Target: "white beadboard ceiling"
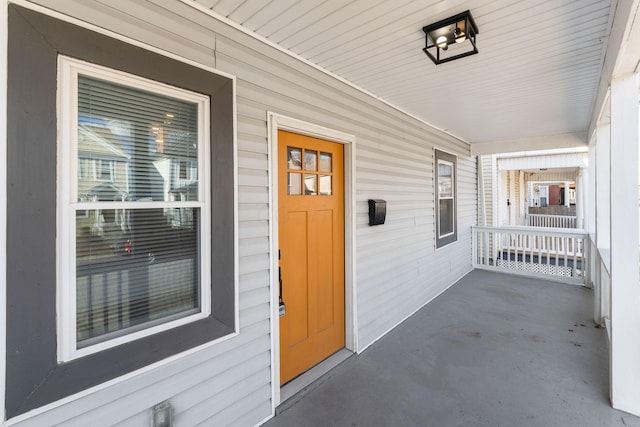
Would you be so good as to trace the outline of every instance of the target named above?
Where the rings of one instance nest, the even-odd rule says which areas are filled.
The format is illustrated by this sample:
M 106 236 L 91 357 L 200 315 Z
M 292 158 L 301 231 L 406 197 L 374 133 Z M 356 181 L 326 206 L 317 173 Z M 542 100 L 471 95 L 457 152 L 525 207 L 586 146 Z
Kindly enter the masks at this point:
M 393 105 L 471 143 L 492 142 L 535 138 L 574 133 L 585 136 L 589 126 L 611 23 L 612 0 L 353 0 L 194 0 L 199 4 L 389 102 Z M 480 54 L 436 66 L 423 53 L 424 35 L 421 27 L 470 9 L 479 29 L 477 40 Z

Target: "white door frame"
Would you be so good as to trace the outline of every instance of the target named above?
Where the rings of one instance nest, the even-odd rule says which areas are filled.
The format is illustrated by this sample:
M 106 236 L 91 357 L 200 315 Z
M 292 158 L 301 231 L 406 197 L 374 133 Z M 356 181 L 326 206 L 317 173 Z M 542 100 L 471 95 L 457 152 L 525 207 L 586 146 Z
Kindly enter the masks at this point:
M 279 289 L 277 273 L 278 269 L 278 250 L 279 246 L 278 235 L 278 131 L 282 130 L 344 144 L 344 151 L 345 247 L 345 347 L 354 352 L 358 352 L 357 329 L 355 230 L 355 136 L 346 133 L 275 113 L 267 112 L 268 131 L 269 181 L 269 192 L 270 208 L 269 215 L 271 243 L 270 248 L 270 278 L 271 294 L 270 298 L 271 314 L 271 350 L 272 411 L 274 415 L 276 406 L 280 404 L 280 362 L 278 296 Z

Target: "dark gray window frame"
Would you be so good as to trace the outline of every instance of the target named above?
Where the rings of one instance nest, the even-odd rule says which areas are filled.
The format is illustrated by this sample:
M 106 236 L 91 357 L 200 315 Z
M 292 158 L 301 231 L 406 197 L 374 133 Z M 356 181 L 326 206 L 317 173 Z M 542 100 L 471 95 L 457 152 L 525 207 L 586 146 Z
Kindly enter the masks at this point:
M 457 186 L 457 158 L 455 155 L 442 151 L 438 149 L 434 149 L 434 181 L 435 185 L 434 189 L 435 197 L 435 222 L 436 248 L 440 248 L 457 241 L 457 233 L 458 229 L 457 220 L 457 201 L 458 197 Z M 440 209 L 438 173 L 438 164 L 439 160 L 447 161 L 453 164 L 453 200 L 454 210 L 453 219 L 453 234 L 449 234 L 443 237 L 440 237 Z
M 10 418 L 113 379 L 184 351 L 233 333 L 237 330 L 235 309 L 234 232 L 234 80 L 18 6 L 9 5 L 8 88 L 8 195 L 7 284 L 6 417 Z M 56 311 L 56 245 L 57 61 L 59 53 L 210 96 L 211 102 L 211 239 L 212 314 L 207 318 L 65 363 L 57 362 Z

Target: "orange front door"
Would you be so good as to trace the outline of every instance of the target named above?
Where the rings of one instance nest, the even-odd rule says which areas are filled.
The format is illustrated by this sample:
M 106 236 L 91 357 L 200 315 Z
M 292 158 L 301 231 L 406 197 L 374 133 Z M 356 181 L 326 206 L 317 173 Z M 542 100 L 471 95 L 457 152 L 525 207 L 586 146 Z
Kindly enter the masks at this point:
M 278 131 L 278 186 L 281 295 L 285 308 L 285 314 L 280 317 L 280 383 L 284 384 L 345 346 L 344 268 L 344 202 L 343 145 L 283 131 Z

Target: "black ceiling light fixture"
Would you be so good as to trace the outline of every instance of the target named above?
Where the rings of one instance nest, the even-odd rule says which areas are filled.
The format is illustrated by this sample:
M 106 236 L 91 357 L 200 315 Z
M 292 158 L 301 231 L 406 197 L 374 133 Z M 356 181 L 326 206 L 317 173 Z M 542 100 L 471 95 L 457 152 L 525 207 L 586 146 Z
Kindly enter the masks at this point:
M 422 49 L 426 54 L 436 65 L 478 53 L 476 42 L 476 35 L 479 31 L 469 10 L 432 24 L 423 27 L 426 39 L 426 46 Z

